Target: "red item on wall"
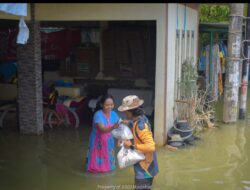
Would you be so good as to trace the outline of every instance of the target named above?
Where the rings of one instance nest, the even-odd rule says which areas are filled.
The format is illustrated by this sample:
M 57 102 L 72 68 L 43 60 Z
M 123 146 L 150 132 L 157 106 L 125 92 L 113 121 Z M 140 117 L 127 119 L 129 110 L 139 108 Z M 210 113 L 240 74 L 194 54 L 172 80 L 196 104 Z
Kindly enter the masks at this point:
M 81 42 L 81 31 L 79 30 L 61 30 L 63 31 L 53 32 L 49 33 L 41 32 L 41 42 L 42 54 L 42 58 L 45 59 L 49 56 L 61 60 L 66 58 L 70 53 L 70 51 L 74 48 L 72 47 L 78 46 Z M 16 40 L 18 32 L 18 29 L 1 29 L 0 32 L 0 60 L 4 61 L 15 60 L 16 60 L 16 51 L 17 47 Z
M 59 60 L 65 59 L 68 55 L 69 57 L 70 52 L 73 48 L 81 43 L 81 31 L 79 30 L 65 30 L 61 31 L 49 33 L 46 33 L 42 32 L 41 35 L 41 40 L 42 56 L 45 60 L 47 56 L 52 56 L 56 59 L 61 59 Z

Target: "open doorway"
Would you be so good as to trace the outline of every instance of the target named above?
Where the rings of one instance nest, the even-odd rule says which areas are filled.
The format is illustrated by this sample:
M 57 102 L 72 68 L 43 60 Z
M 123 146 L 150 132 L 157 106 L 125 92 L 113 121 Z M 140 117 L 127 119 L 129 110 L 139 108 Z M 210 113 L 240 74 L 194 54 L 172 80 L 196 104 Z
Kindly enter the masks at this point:
M 89 106 L 90 100 L 95 99 L 106 93 L 112 94 L 115 99 L 116 109 L 120 103 L 123 97 L 130 94 L 135 94 L 145 100 L 144 108 L 151 121 L 152 125 L 154 124 L 154 105 L 155 83 L 156 53 L 156 21 L 56 21 L 43 21 L 40 28 L 41 34 L 42 66 L 43 89 L 49 83 L 54 83 L 59 92 L 60 102 L 70 107 L 74 107 L 74 111 L 78 116 L 81 127 L 91 126 L 93 111 Z M 13 43 L 1 43 L 1 49 L 8 50 L 7 54 L 13 53 L 12 60 L 17 62 L 16 51 L 17 46 L 15 42 L 18 30 L 18 21 L 10 21 L 8 26 L 4 20 L 0 26 L 9 35 L 13 32 L 13 36 L 7 36 Z M 1 54 L 1 65 L 5 57 Z M 1 40 L 3 36 L 1 32 Z
M 83 101 L 77 106 L 81 107 L 80 111 L 76 108 L 77 113 L 81 123 L 90 125 L 91 123 L 93 112 L 89 107 L 89 100 L 98 99 L 102 94 L 109 93 L 114 96 L 116 109 L 120 103 L 123 97 L 130 94 L 135 94 L 145 100 L 145 109 L 147 114 L 150 118 L 153 125 L 154 121 L 154 103 L 156 54 L 156 21 L 85 21 L 81 22 L 77 21 L 48 21 L 46 22 L 41 22 L 42 50 L 43 81 L 55 81 L 60 95 L 68 95 L 85 97 L 85 101 Z M 68 88 L 72 88 L 70 92 L 68 94 Z

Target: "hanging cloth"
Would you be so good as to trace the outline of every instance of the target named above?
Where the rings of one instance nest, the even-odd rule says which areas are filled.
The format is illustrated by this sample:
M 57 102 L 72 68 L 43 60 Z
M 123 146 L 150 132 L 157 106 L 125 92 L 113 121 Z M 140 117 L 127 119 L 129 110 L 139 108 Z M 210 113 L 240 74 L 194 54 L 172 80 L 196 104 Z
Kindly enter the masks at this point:
M 178 30 L 178 26 L 179 22 L 178 17 L 178 2 L 177 4 L 177 8 L 176 6 L 177 11 L 176 9 L 177 15 L 176 20 L 177 18 L 176 23 L 176 30 Z
M 226 54 L 227 50 L 226 52 L 226 47 L 224 43 L 221 41 L 220 44 L 219 43 L 221 53 L 220 54 L 221 62 L 221 66 L 222 74 L 226 73 L 225 72 L 226 57 L 227 55 Z
M 23 17 L 21 17 L 19 24 L 19 30 L 17 38 L 17 43 L 20 44 L 26 44 L 28 40 L 29 36 L 29 30 L 25 22 Z
M 205 48 L 205 70 L 206 84 L 206 88 L 208 88 L 209 84 L 210 77 L 209 74 L 210 70 L 209 65 L 210 56 L 209 58 L 210 54 L 210 47 L 208 44 Z
M 205 57 L 206 54 L 204 46 L 201 51 L 201 55 L 200 56 L 198 64 L 199 62 L 199 68 L 198 66 L 199 70 L 200 71 L 205 71 L 206 69 L 205 68 L 206 62 L 205 64 L 206 60 L 206 55 Z
M 15 15 L 19 16 L 23 16 L 20 18 L 19 25 L 19 32 L 17 38 L 17 43 L 20 44 L 26 44 L 29 37 L 29 30 L 25 22 L 23 17 L 26 16 L 27 16 L 27 3 L 0 3 L 0 11 L 2 11 L 6 13 Z
M 218 60 L 217 64 L 218 70 L 218 92 L 219 94 L 217 95 L 221 96 L 223 92 L 223 88 L 222 75 L 222 64 L 223 54 L 220 47 L 220 43 L 218 46 L 219 47 L 218 54 L 219 52 L 218 57 L 219 57 Z
M 185 3 L 184 14 L 184 32 L 186 32 L 186 5 Z

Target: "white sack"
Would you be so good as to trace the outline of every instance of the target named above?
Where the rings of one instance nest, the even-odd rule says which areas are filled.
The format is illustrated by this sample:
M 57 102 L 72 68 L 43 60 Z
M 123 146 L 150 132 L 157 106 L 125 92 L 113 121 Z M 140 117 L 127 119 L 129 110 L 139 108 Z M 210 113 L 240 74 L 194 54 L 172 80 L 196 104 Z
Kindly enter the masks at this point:
M 140 161 L 145 159 L 145 155 L 136 151 L 137 150 L 127 149 L 126 149 L 123 145 L 117 155 L 118 163 L 120 168 L 124 168 L 135 164 Z
M 132 132 L 128 126 L 122 123 L 120 123 L 118 128 L 112 130 L 111 132 L 114 137 L 118 139 L 127 140 L 133 139 L 133 135 Z

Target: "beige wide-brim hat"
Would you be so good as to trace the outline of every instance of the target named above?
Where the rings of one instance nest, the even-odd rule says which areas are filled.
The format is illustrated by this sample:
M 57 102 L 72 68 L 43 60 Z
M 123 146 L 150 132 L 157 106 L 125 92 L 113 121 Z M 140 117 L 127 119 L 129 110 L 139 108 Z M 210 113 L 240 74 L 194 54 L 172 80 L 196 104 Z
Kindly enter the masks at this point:
M 140 107 L 144 102 L 144 100 L 139 98 L 138 96 L 134 95 L 128 95 L 130 96 L 125 96 L 127 97 L 123 98 L 122 103 L 122 105 L 118 107 L 118 111 L 122 112 L 133 109 Z

